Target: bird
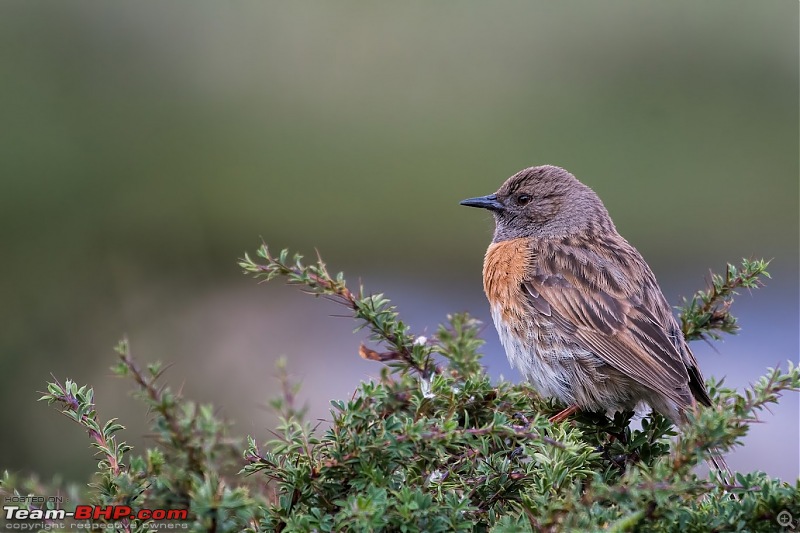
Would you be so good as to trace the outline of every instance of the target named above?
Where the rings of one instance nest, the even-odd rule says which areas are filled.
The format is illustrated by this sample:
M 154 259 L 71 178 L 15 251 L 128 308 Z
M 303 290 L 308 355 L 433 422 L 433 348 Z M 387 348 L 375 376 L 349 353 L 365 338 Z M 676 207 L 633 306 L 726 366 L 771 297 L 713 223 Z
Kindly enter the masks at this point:
M 495 193 L 461 201 L 461 205 L 485 209 L 492 213 L 496 226 L 483 262 L 483 286 L 499 338 L 509 360 L 543 397 L 555 398 L 568 407 L 550 419 L 556 424 L 578 411 L 631 411 L 645 403 L 677 425 L 685 422 L 697 405 L 712 406 L 700 368 L 652 271 L 638 250 L 619 234 L 605 206 L 595 192 L 562 167 L 544 165 L 523 169 L 507 179 Z M 722 457 L 718 453 L 712 462 L 721 472 L 729 471 Z

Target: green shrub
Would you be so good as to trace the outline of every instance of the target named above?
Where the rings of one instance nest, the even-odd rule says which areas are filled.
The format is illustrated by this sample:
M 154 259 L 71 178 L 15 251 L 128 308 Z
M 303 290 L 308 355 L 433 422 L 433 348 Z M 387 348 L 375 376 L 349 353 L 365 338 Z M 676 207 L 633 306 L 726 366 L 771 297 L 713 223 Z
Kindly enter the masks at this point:
M 276 258 L 262 245 L 257 262 L 247 256 L 239 263 L 247 273 L 268 280 L 280 277 L 314 295 L 327 297 L 346 306 L 379 350 L 361 345 L 361 356 L 384 364 L 379 381 L 362 383 L 350 400 L 332 400 L 330 427 L 318 428 L 307 421 L 294 399 L 297 390 L 281 364 L 281 395 L 272 405 L 282 416 L 275 438 L 265 443 L 232 438 L 211 407 L 181 398 L 161 382 L 163 368 L 157 363 L 142 369 L 131 356 L 127 340 L 118 345 L 117 374 L 131 378 L 150 413 L 157 444 L 139 456 L 117 438 L 122 425 L 98 420 L 91 388 L 53 381 L 41 399 L 55 405 L 87 431 L 100 459 L 97 473 L 85 491 L 72 488 L 73 500 L 138 508 L 188 508 L 191 529 L 201 531 L 638 531 L 780 531 L 779 515 L 800 518 L 800 480 L 792 486 L 758 471 L 725 479 L 714 471 L 701 478 L 694 470 L 715 449 L 726 451 L 739 444 L 759 410 L 778 401 L 783 391 L 800 389 L 800 371 L 790 362 L 785 370 L 771 369 L 750 388 L 740 393 L 711 380 L 708 387 L 717 407 L 700 410 L 680 434 L 656 412 L 643 417 L 640 429 L 631 428 L 632 413 L 582 413 L 563 423 L 551 424 L 547 418 L 564 407 L 539 397 L 527 383 L 492 382 L 480 363 L 479 322 L 465 314 L 453 315 L 429 338 L 413 336 L 384 296 L 349 290 L 341 273 L 331 277 L 321 259 L 307 266 L 284 250 Z M 758 287 L 767 265 L 762 261 L 744 261 L 740 269 L 728 264 L 725 276 L 714 276 L 711 288 L 684 302 L 680 320 L 687 339 L 715 338 L 721 332 L 735 333 L 737 326 L 728 309 L 737 289 Z M 5 473 L 2 489 L 7 494 L 45 494 L 56 489 L 30 479 L 22 480 Z M 153 523 L 126 520 L 117 525 L 124 531 L 149 531 Z

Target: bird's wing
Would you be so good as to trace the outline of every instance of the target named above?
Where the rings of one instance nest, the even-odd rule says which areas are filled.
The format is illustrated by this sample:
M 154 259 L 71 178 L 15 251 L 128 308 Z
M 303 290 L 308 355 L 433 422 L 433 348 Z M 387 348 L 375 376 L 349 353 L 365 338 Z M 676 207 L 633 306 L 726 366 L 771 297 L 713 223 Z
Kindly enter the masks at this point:
M 655 279 L 644 261 L 631 246 L 631 257 L 624 257 L 623 266 L 618 262 L 620 250 L 615 250 L 616 259 L 601 255 L 589 258 L 579 250 L 555 246 L 544 251 L 545 257 L 538 257 L 523 283 L 523 287 L 534 310 L 549 317 L 571 335 L 581 347 L 593 353 L 614 368 L 683 407 L 690 405 L 692 401 L 688 386 L 689 376 L 680 354 L 668 335 L 666 326 L 646 304 L 641 296 L 642 285 L 617 283 L 611 270 L 635 263 L 643 268 L 632 269 L 642 274 L 641 283 L 652 283 L 651 290 L 657 291 L 657 301 L 663 301 Z M 649 305 L 653 305 L 654 299 L 649 299 Z

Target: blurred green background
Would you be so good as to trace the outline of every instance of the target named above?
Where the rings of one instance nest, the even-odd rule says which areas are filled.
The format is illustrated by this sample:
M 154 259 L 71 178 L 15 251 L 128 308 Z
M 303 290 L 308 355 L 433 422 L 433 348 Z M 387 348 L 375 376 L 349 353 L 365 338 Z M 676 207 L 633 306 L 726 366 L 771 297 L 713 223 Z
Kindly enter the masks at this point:
M 325 418 L 329 399 L 349 396 L 357 382 L 379 372 L 376 364 L 359 360 L 351 321 L 327 317 L 339 309 L 278 285 L 260 286 L 241 275 L 235 260 L 263 238 L 274 248 L 288 246 L 311 255 L 316 246 L 332 268 L 392 297 L 417 333 L 427 332 L 450 311 L 468 310 L 491 324 L 480 284 L 481 260 L 492 230 L 489 215 L 457 206 L 460 199 L 494 191 L 505 178 L 525 166 L 548 163 L 566 167 L 600 194 L 621 232 L 646 256 L 672 303 L 703 285 L 708 272 L 743 256 L 774 258 L 771 284 L 734 305 L 744 331 L 714 348 L 695 346 L 704 371 L 740 388 L 777 363 L 798 357 L 798 4 L 778 1 L 430 2 L 49 2 L 25 0 L 0 3 L 0 232 L 2 239 L 0 270 L 0 468 L 82 481 L 95 466 L 85 433 L 35 399 L 51 373 L 95 386 L 101 418 L 118 416 L 128 428 L 123 437 L 140 450 L 148 443 L 145 410 L 127 395 L 131 384 L 109 377 L 113 344 L 127 333 L 137 358 L 175 363 L 166 378 L 194 399 L 211 402 L 243 432 L 265 439 L 274 421 L 263 406 L 274 393 L 273 361 L 285 354 L 315 417 Z M 734 468 L 765 470 L 788 479 L 798 477 L 798 397 L 791 396 L 746 439 L 746 446 L 728 460 Z M 490 324 L 485 330 L 487 362 L 493 374 L 515 379 Z

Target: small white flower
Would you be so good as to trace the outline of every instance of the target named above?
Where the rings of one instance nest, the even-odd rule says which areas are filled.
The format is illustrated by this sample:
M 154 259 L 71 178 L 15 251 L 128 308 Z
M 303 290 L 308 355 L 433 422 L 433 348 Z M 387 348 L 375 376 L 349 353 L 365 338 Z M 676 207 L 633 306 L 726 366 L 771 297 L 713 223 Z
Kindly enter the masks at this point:
M 439 484 L 442 480 L 444 475 L 441 471 L 437 469 L 431 473 L 428 479 L 428 483 L 435 484 Z
M 424 398 L 434 398 L 435 396 L 431 389 L 432 387 L 431 382 L 425 379 L 420 378 L 420 389 L 422 393 Z
M 402 469 L 398 468 L 392 473 L 391 478 L 391 483 L 394 489 L 398 489 L 402 488 L 406 483 L 406 478 L 405 474 Z
M 414 340 L 413 344 L 415 345 L 422 346 L 426 344 L 428 339 L 424 336 L 419 336 Z

